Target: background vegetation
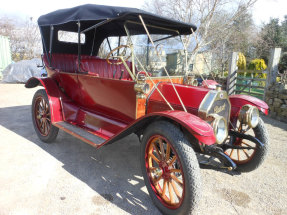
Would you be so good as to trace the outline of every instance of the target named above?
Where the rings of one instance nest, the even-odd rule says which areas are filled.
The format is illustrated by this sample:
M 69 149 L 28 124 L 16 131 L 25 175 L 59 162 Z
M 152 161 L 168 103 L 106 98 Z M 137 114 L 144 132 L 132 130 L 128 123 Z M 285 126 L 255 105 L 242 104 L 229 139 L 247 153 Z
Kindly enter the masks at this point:
M 268 23 L 264 23 L 259 27 L 254 24 L 251 13 L 254 4 L 257 0 L 212 0 L 208 1 L 204 0 L 147 0 L 143 9 L 166 17 L 190 23 L 194 23 L 198 28 L 194 34 L 184 37 L 183 40 L 188 48 L 189 56 L 189 62 L 193 62 L 197 53 L 208 52 L 212 53 L 212 72 L 223 75 L 228 69 L 228 61 L 230 54 L 234 51 L 242 53 L 239 57 L 239 64 L 241 69 L 250 68 L 249 65 L 254 65 L 250 62 L 255 59 L 263 59 L 266 65 L 268 64 L 269 50 L 274 47 L 282 47 L 282 57 L 279 67 L 280 72 L 287 70 L 287 14 L 282 22 L 277 19 L 271 18 Z M 8 36 L 10 38 L 12 57 L 14 61 L 39 57 L 42 52 L 40 33 L 35 20 L 28 18 L 25 20 L 17 20 L 11 17 L 4 17 L 0 15 L 0 35 Z

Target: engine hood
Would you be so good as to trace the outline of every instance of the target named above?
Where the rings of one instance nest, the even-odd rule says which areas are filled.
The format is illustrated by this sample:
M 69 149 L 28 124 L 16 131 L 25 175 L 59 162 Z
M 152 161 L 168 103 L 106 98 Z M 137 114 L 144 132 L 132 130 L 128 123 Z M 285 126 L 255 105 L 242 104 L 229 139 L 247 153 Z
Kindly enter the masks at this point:
M 174 84 L 180 97 L 188 112 L 192 113 L 193 114 L 198 115 L 198 110 L 200 105 L 202 101 L 206 95 L 210 90 L 202 87 L 188 86 L 183 85 L 179 84 Z M 170 109 L 162 97 L 156 89 L 153 89 L 147 98 L 147 113 L 149 113 L 161 111 L 170 110 Z M 183 110 L 183 109 L 179 100 L 174 90 L 172 85 L 169 83 L 159 83 L 158 88 L 162 93 L 175 110 Z

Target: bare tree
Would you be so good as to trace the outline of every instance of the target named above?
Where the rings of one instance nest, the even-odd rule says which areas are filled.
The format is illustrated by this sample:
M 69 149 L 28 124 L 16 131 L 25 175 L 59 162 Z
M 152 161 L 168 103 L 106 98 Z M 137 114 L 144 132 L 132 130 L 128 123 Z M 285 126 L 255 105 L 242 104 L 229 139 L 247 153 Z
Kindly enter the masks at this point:
M 185 22 L 189 23 L 193 23 L 198 26 L 197 31 L 190 35 L 184 37 L 184 40 L 188 49 L 191 54 L 191 58 L 189 59 L 189 63 L 193 62 L 198 52 L 207 50 L 224 46 L 227 42 L 231 38 L 235 28 L 234 21 L 235 22 L 245 15 L 247 10 L 257 1 L 255 0 L 150 0 L 145 3 L 145 8 L 156 13 L 157 14 Z
M 39 57 L 42 51 L 40 33 L 37 25 L 34 23 L 32 18 L 27 19 L 23 22 L 18 23 L 14 20 L 8 17 L 1 17 L 0 22 L 0 34 L 4 36 L 8 36 L 10 40 L 11 49 L 12 55 L 12 59 L 15 61 L 26 59 L 31 59 L 35 57 Z

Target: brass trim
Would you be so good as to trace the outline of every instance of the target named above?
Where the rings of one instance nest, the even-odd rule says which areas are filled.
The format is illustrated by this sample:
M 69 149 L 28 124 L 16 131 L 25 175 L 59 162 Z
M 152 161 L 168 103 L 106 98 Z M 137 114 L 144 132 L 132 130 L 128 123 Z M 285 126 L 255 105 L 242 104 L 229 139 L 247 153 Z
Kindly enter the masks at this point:
M 228 115 L 228 119 L 225 119 L 227 122 L 228 123 L 230 119 L 231 109 L 231 105 L 227 92 L 225 91 L 210 90 L 206 95 L 202 101 L 199 107 L 199 117 L 205 120 L 208 118 L 208 113 L 210 110 L 214 102 L 218 101 L 219 100 L 227 100 L 228 103 L 230 108 L 229 107 Z M 216 105 L 217 110 L 214 111 L 215 112 L 217 111 L 218 114 L 220 112 L 225 108 L 220 106 L 218 108 Z M 220 109 L 221 111 L 219 111 Z
M 225 118 L 216 114 L 210 114 L 209 116 L 213 118 L 214 119 L 211 123 L 212 127 L 213 127 L 214 133 L 216 139 L 216 143 L 219 144 L 220 144 L 227 138 L 228 134 L 228 129 L 227 122 Z M 222 119 L 224 122 L 225 128 L 226 130 L 225 137 L 223 141 L 219 141 L 217 138 L 216 133 L 216 128 L 218 127 L 219 121 Z
M 254 110 L 256 110 L 258 117 L 259 115 L 259 113 L 258 108 L 249 104 L 242 106 L 242 108 L 241 108 L 238 116 L 238 120 L 243 124 L 247 125 L 252 128 L 256 127 L 258 124 L 258 120 L 255 126 L 252 126 L 251 122 L 252 116 L 253 109 Z M 259 117 L 258 118 L 259 120 Z

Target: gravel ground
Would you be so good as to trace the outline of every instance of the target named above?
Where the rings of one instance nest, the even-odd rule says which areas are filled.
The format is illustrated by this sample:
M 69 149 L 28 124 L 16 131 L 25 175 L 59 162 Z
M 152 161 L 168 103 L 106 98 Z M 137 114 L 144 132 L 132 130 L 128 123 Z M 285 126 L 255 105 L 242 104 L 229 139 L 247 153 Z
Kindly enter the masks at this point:
M 115 143 L 97 150 L 66 133 L 60 131 L 57 140 L 52 144 L 45 144 L 39 141 L 34 131 L 31 119 L 30 106 L 35 89 L 25 89 L 23 85 L 5 84 L 0 84 L 0 214 L 23 215 L 59 215 L 65 215 L 128 214 L 160 214 L 151 201 L 145 187 L 138 160 L 139 154 L 139 141 L 135 135 L 131 135 Z M 197 214 L 201 215 L 210 214 L 230 215 L 235 214 L 239 215 L 252 214 L 280 215 L 287 214 L 287 173 L 286 169 L 287 163 L 286 159 L 287 149 L 287 125 L 269 118 L 263 117 L 270 135 L 270 147 L 269 154 L 263 165 L 257 170 L 250 173 L 241 174 L 234 172 L 230 173 L 213 168 L 201 168 L 203 194 Z

